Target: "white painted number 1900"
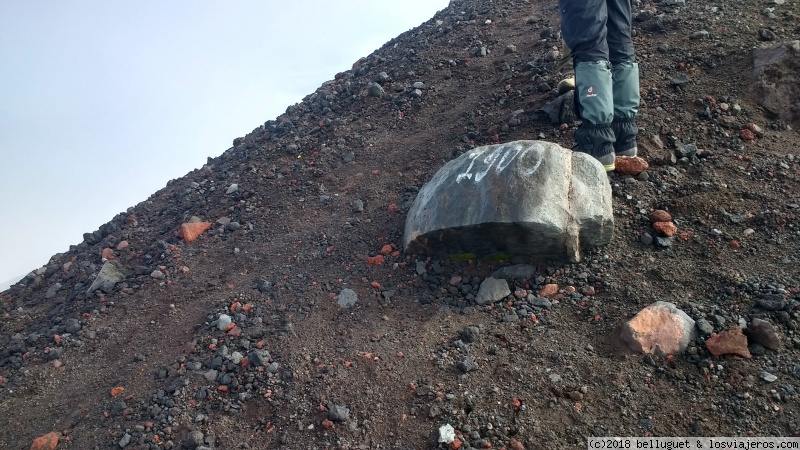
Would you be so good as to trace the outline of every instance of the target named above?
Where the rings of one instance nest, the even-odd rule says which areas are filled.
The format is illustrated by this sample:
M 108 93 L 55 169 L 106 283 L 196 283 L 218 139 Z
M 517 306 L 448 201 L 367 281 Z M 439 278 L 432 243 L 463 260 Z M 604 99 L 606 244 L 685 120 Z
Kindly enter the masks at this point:
M 493 166 L 496 174 L 503 172 L 522 153 L 526 151 L 535 153 L 535 155 L 531 155 L 531 160 L 535 162 L 528 168 L 521 168 L 519 173 L 523 176 L 529 176 L 536 172 L 541 164 L 544 147 L 538 144 L 528 144 L 524 145 L 517 143 L 513 143 L 500 146 L 487 148 L 482 151 L 473 152 L 466 157 L 471 160 L 465 172 L 457 175 L 456 182 L 460 183 L 464 180 L 470 180 L 477 184 L 491 171 Z

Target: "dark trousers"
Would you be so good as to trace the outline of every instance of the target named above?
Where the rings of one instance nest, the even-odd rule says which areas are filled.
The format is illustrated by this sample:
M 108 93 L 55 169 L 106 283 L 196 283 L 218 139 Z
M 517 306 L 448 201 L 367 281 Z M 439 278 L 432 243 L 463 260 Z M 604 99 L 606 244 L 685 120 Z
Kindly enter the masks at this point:
M 561 27 L 563 39 L 572 52 L 574 63 L 604 61 L 608 61 L 614 64 L 635 61 L 634 49 L 631 37 L 631 0 L 559 0 L 559 6 L 561 17 Z
M 562 38 L 571 51 L 574 64 L 576 84 L 575 96 L 576 110 L 582 122 L 575 135 L 578 150 L 599 157 L 614 153 L 625 155 L 635 153 L 638 130 L 635 119 L 639 106 L 639 78 L 632 39 L 631 10 L 631 0 L 559 0 Z

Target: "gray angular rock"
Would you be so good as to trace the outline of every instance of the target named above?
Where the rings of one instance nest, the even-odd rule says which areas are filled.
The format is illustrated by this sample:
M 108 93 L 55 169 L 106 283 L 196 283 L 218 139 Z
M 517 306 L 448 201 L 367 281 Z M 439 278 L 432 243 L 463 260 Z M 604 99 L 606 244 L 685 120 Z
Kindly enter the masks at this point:
M 154 270 L 150 275 L 152 278 L 162 280 L 160 279 L 165 279 L 166 276 L 165 275 L 161 270 Z
M 54 283 L 48 290 L 45 295 L 45 298 L 49 299 L 55 297 L 55 296 L 62 287 L 63 286 L 59 283 Z
M 565 123 L 572 123 L 578 119 L 575 113 L 574 100 L 574 90 L 570 90 L 544 105 L 537 111 L 539 114 L 547 116 L 553 125 L 559 125 Z
M 770 322 L 758 318 L 754 318 L 744 332 L 750 341 L 757 343 L 771 350 L 778 350 L 781 346 L 781 341 L 776 329 Z
M 767 382 L 767 383 L 771 383 L 777 380 L 779 378 L 776 376 L 766 371 L 762 371 L 760 374 L 760 378 Z
M 750 342 L 748 345 L 748 351 L 750 352 L 751 356 L 762 356 L 766 354 L 766 348 L 760 344 L 759 344 L 755 342 Z
M 689 83 L 689 79 L 688 78 L 685 74 L 682 74 L 672 79 L 670 82 L 671 85 L 677 87 L 684 87 Z
M 345 422 L 349 419 L 349 415 L 350 411 L 347 407 L 330 403 L 328 405 L 328 418 L 332 421 L 341 423 Z
M 216 322 L 216 325 L 219 330 L 223 331 L 232 323 L 232 319 L 229 315 L 225 314 L 220 314 L 220 315 Z
M 756 306 L 764 310 L 771 311 L 779 311 L 784 309 L 787 305 L 787 301 L 782 295 L 776 294 L 768 294 L 763 297 L 756 300 Z
M 481 306 L 499 301 L 511 294 L 507 281 L 490 277 L 484 280 L 481 284 L 475 299 L 476 303 Z
M 517 322 L 519 320 L 519 316 L 515 313 L 517 312 L 513 312 L 511 313 L 503 316 L 502 321 L 502 322 L 509 323 Z
M 700 333 L 704 337 L 708 337 L 713 333 L 714 329 L 713 325 L 707 320 L 703 318 L 696 321 L 696 325 Z
M 374 80 L 375 82 L 380 83 L 384 83 L 389 82 L 391 81 L 391 77 L 385 72 L 382 72 L 378 73 Z
M 552 307 L 552 302 L 548 299 L 544 297 L 536 297 L 531 301 L 531 305 L 535 307 L 546 309 L 548 309 Z
M 457 364 L 457 367 L 461 372 L 466 373 L 479 369 L 479 365 L 475 362 L 473 358 L 465 355 L 460 358 Z
M 581 249 L 610 243 L 613 233 L 611 188 L 602 165 L 595 159 L 583 153 L 573 152 L 552 143 L 541 141 L 517 141 L 477 148 L 444 165 L 419 192 L 407 216 L 404 235 L 404 249 L 409 252 L 454 255 L 473 254 L 477 257 L 494 257 L 500 255 L 518 255 L 538 259 L 581 260 Z
M 99 289 L 103 290 L 104 292 L 109 293 L 117 283 L 122 281 L 129 276 L 129 272 L 116 260 L 107 260 L 104 264 L 93 283 L 92 283 L 87 291 L 87 294 Z
M 72 334 L 76 333 L 82 329 L 82 325 L 79 319 L 71 318 L 66 320 L 64 324 L 66 332 Z
M 459 337 L 460 335 L 462 341 L 466 343 L 471 343 L 475 342 L 479 339 L 480 333 L 480 328 L 474 326 L 470 326 L 463 329 L 459 332 Z
M 689 143 L 685 144 L 676 142 L 676 146 L 675 153 L 678 158 L 690 158 L 696 155 L 698 150 L 696 143 Z
M 667 248 L 671 247 L 674 243 L 674 237 L 656 236 L 655 239 L 656 246 L 662 248 Z
M 258 279 L 254 284 L 253 288 L 259 291 L 260 292 L 265 293 L 271 290 L 273 285 L 274 284 L 270 281 L 262 279 Z
M 438 441 L 439 443 L 450 444 L 455 441 L 455 431 L 452 425 L 448 424 L 439 427 L 439 436 Z
M 377 83 L 373 82 L 369 84 L 368 91 L 369 95 L 374 97 L 381 98 L 382 98 L 387 95 L 383 87 Z
M 250 363 L 256 367 L 263 366 L 270 364 L 271 354 L 266 350 L 258 349 L 251 351 L 248 355 L 248 359 Z
M 352 289 L 344 288 L 336 298 L 337 303 L 340 308 L 348 308 L 354 306 L 358 300 L 358 296 Z
M 131 435 L 127 433 L 125 433 L 122 437 L 118 443 L 118 444 L 120 448 L 124 448 L 131 443 Z
M 188 434 L 183 444 L 185 447 L 191 450 L 195 450 L 196 449 L 203 444 L 204 438 L 204 434 L 200 431 L 195 430 L 189 433 Z
M 515 265 L 503 267 L 493 272 L 492 277 L 500 279 L 531 279 L 535 274 L 535 269 L 532 265 L 526 264 L 519 264 Z
M 214 382 L 216 379 L 219 371 L 215 370 L 211 369 L 211 370 L 206 371 L 203 375 L 205 379 L 209 382 Z
M 776 40 L 777 36 L 773 31 L 766 28 L 761 28 L 758 33 L 759 37 L 762 41 L 772 41 Z

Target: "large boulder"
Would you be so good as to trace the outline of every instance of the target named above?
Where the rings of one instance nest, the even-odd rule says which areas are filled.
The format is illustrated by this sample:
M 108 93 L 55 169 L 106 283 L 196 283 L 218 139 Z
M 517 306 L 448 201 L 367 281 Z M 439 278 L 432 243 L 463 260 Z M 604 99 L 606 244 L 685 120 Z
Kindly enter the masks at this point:
M 581 260 L 581 249 L 608 244 L 613 236 L 613 223 L 611 189 L 605 171 L 600 163 L 588 155 L 570 151 L 552 143 L 541 141 L 517 141 L 477 148 L 444 165 L 420 191 L 410 210 L 405 224 L 404 247 L 407 252 L 454 256 L 467 254 L 479 258 L 503 256 L 524 256 L 536 259 Z

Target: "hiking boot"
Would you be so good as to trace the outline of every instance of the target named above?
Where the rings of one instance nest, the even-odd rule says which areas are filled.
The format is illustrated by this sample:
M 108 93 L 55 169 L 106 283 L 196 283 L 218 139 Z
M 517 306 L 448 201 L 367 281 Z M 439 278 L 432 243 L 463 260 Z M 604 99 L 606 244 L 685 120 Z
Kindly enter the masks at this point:
M 600 156 L 594 156 L 594 158 L 598 160 L 603 166 L 606 172 L 610 172 L 615 170 L 615 155 L 613 152 L 606 155 Z
M 615 170 L 615 163 L 616 157 L 615 153 L 611 152 L 600 156 L 595 155 L 591 155 L 594 159 L 598 160 L 603 166 L 606 172 L 610 172 Z M 576 143 L 572 148 L 572 152 L 577 152 L 584 153 L 579 150 Z
M 635 157 L 637 156 L 637 147 L 634 147 L 629 149 L 622 151 L 615 152 L 616 156 Z
M 557 91 L 559 95 L 560 95 L 575 89 L 575 79 L 574 75 L 569 75 L 560 81 L 557 86 Z

